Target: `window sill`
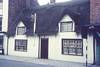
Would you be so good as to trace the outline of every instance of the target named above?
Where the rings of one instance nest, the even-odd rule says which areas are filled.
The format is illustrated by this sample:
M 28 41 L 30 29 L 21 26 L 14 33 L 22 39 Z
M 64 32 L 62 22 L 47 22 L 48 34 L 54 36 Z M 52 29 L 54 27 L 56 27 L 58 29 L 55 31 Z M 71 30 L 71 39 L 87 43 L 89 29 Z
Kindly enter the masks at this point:
M 61 55 L 72 56 L 83 56 L 83 53 L 82 55 L 78 55 L 70 54 L 63 54 Z

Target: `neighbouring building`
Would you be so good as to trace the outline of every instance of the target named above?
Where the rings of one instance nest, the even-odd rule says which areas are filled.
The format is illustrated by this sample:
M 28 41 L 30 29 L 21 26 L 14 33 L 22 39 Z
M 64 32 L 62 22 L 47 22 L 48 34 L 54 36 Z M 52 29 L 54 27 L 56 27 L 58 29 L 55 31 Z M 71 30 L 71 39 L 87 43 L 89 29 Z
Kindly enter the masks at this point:
M 99 17 L 100 13 L 100 0 L 90 0 L 90 21 L 91 25 L 89 27 L 91 30 L 93 34 L 94 40 L 93 39 L 94 45 L 94 63 L 96 64 L 100 64 L 100 15 Z
M 2 54 L 6 53 L 6 49 L 5 51 L 7 44 L 7 36 L 6 35 L 7 29 L 8 25 L 7 27 L 8 21 L 8 0 L 0 0 L 0 54 Z M 5 4 L 6 4 L 6 5 L 5 6 Z
M 4 54 L 16 56 L 30 57 L 35 58 L 47 59 L 60 60 L 66 61 L 77 62 L 86 63 L 86 61 L 89 63 L 94 64 L 92 63 L 97 63 L 95 57 L 96 59 L 95 48 L 94 27 L 94 20 L 92 23 L 90 22 L 92 17 L 91 14 L 92 9 L 90 9 L 90 8 L 92 4 L 90 0 L 82 0 L 84 1 L 77 0 L 69 2 L 61 3 L 55 3 L 54 4 L 55 0 L 52 0 L 51 3 L 43 6 L 39 6 L 36 0 L 11 0 L 7 1 L 9 3 L 8 6 L 2 7 L 7 8 L 5 12 L 3 18 L 4 16 L 3 22 L 4 22 L 2 26 L 4 27 L 3 31 L 4 37 L 5 35 L 4 48 Z M 3 1 L 7 2 L 5 0 Z

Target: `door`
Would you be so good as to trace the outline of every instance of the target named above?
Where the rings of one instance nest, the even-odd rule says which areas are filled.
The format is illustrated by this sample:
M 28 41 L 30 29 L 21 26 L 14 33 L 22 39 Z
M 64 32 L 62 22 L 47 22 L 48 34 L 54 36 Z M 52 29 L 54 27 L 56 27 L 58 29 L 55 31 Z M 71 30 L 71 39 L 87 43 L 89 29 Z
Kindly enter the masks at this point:
M 48 38 L 41 38 L 41 58 L 44 59 L 48 59 Z
M 96 64 L 100 65 L 100 39 L 95 40 L 97 41 L 96 44 Z
M 3 37 L 0 37 L 0 54 L 4 54 L 3 43 Z

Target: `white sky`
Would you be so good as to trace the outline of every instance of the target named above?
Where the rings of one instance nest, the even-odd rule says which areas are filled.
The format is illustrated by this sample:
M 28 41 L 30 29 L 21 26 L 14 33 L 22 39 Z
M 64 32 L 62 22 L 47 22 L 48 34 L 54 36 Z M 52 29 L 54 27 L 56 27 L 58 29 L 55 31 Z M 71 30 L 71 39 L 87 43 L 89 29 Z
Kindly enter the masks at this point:
M 44 5 L 50 2 L 50 0 L 38 0 L 38 1 L 40 5 Z M 56 2 L 65 2 L 70 1 L 72 0 L 56 0 Z

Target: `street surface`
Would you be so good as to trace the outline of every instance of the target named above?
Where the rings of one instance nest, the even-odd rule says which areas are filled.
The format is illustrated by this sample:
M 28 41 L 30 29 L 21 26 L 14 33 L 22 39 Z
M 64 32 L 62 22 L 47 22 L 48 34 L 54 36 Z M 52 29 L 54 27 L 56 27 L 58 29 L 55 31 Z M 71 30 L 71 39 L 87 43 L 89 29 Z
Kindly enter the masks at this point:
M 52 67 L 54 66 L 45 65 L 37 64 L 25 62 L 17 61 L 12 60 L 0 59 L 0 67 Z

